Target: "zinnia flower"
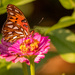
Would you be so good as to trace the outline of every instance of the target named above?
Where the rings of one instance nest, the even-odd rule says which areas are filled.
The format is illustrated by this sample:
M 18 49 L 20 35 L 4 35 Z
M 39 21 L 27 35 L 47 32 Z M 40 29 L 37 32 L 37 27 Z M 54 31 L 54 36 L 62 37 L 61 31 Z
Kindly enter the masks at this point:
M 8 61 L 11 61 L 15 63 L 19 61 L 22 63 L 23 62 L 27 62 L 25 63 L 30 64 L 29 59 L 30 57 L 34 58 L 34 62 L 39 63 L 39 62 L 42 57 L 42 59 L 46 56 L 43 54 L 45 54 L 49 51 L 47 50 L 51 47 L 49 47 L 50 43 L 49 44 L 50 39 L 48 39 L 48 36 L 44 37 L 46 36 L 42 36 L 38 33 L 36 33 L 32 36 L 31 34 L 30 37 L 20 39 L 13 43 L 14 44 L 7 42 L 6 43 L 3 39 L 1 40 L 2 44 L 0 44 L 0 54 L 1 58 L 5 58 L 7 62 Z

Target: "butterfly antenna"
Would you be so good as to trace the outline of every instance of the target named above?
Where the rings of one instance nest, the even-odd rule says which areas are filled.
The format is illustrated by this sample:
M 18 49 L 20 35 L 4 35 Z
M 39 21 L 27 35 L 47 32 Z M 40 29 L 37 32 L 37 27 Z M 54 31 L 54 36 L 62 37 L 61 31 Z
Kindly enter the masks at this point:
M 44 18 L 43 16 L 37 25 L 39 25 L 44 19 Z M 34 26 L 34 28 L 35 30 L 36 26 Z
M 44 17 L 41 17 L 43 18 L 39 21 L 38 26 L 44 19 Z

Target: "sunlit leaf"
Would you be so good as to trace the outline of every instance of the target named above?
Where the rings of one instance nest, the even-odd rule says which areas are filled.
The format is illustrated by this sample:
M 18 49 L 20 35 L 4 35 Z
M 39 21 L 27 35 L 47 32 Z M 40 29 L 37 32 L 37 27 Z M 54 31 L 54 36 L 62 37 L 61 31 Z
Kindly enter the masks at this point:
M 72 0 L 59 0 L 63 7 L 67 9 L 73 9 L 75 5 L 75 2 Z
M 2 4 L 3 3 L 2 5 L 6 5 L 11 4 L 18 5 L 22 5 L 33 1 L 35 0 L 2 0 Z
M 0 7 L 0 14 L 2 14 L 6 12 L 6 8 L 8 4 L 12 4 L 17 5 L 15 6 L 22 5 L 33 1 L 35 0 L 1 0 Z
M 67 27 L 72 25 L 75 24 L 75 18 L 70 16 L 65 16 L 67 17 L 63 17 L 57 22 L 59 23 L 57 23 L 48 29 L 45 33 L 45 34 L 49 33 L 49 32 L 54 30 L 57 29 Z

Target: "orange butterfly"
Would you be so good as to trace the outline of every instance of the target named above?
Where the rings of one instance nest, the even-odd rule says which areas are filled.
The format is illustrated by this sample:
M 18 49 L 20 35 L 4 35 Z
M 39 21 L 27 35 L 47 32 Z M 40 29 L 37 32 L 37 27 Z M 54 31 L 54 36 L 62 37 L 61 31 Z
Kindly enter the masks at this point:
M 12 43 L 21 38 L 26 37 L 33 33 L 33 31 L 30 32 L 30 28 L 28 23 L 24 15 L 20 9 L 19 9 L 15 6 L 11 4 L 10 3 L 7 7 L 7 12 L 8 14 L 7 19 L 3 26 L 2 31 L 3 35 L 3 39 L 8 42 L 11 42 Z

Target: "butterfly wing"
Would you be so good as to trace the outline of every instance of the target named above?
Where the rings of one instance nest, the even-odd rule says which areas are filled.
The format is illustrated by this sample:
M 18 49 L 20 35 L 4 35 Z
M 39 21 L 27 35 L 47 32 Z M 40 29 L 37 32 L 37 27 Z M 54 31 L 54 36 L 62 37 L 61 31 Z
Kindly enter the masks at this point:
M 10 3 L 7 7 L 7 12 L 8 14 L 7 19 L 3 26 L 2 31 L 4 40 L 8 42 L 12 42 L 11 43 L 19 39 L 24 37 L 29 36 L 30 32 L 30 28 L 28 23 L 26 19 L 20 9 L 19 9 L 15 6 L 11 4 Z

